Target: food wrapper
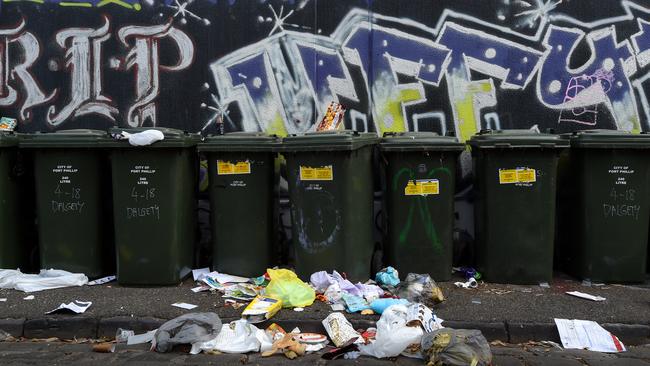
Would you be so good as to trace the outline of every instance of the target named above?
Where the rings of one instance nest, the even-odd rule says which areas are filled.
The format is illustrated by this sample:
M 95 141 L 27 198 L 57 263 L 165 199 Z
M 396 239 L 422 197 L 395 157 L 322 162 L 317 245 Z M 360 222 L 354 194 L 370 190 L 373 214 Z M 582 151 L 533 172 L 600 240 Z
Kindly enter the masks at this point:
M 327 316 L 322 322 L 323 325 L 333 343 L 338 347 L 340 347 L 352 339 L 356 339 L 355 343 L 363 343 L 363 339 L 359 333 L 355 331 L 351 324 L 341 312 L 335 312 Z
M 269 319 L 277 313 L 282 307 L 282 300 L 261 296 L 257 296 L 244 310 L 242 313 L 242 318 L 246 320 L 250 323 L 259 323 Z
M 335 102 L 331 102 L 323 118 L 317 127 L 316 131 L 327 131 L 336 130 L 340 128 L 344 119 L 344 115 L 346 110 L 341 104 Z
M 17 125 L 17 120 L 12 118 L 2 117 L 0 119 L 0 131 L 14 131 L 14 130 Z

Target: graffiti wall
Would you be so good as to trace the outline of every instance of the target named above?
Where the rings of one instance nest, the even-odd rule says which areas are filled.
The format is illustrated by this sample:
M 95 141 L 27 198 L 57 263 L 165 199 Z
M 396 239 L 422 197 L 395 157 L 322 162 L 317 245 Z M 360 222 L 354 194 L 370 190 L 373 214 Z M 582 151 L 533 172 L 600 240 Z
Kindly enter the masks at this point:
M 331 100 L 347 105 L 346 124 L 349 128 L 377 132 L 410 130 L 452 133 L 464 140 L 483 128 L 551 128 L 558 132 L 590 128 L 618 129 L 638 132 L 650 130 L 650 104 L 647 97 L 650 74 L 650 1 L 644 0 L 204 0 L 0 0 L 0 115 L 18 118 L 21 131 L 45 131 L 74 128 L 103 128 L 115 126 L 162 126 L 209 133 L 215 131 L 215 121 L 222 116 L 226 130 L 266 131 L 283 135 L 311 130 Z

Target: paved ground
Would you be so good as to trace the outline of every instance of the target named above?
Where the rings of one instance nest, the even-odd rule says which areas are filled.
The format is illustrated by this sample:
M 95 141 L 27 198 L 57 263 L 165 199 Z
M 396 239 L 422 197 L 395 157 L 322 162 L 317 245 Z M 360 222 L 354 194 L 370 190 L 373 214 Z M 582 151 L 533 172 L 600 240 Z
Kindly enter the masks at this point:
M 437 306 L 434 310 L 438 316 L 446 320 L 480 322 L 500 322 L 507 320 L 514 322 L 552 322 L 554 318 L 585 318 L 603 323 L 650 324 L 650 287 L 612 285 L 587 287 L 576 281 L 557 278 L 551 287 L 483 284 L 476 290 L 458 289 L 450 282 L 440 284 L 447 299 L 443 304 Z M 7 302 L 0 302 L 0 318 L 36 318 L 57 307 L 60 303 L 75 300 L 92 301 L 93 305 L 85 315 L 96 317 L 111 317 L 115 316 L 150 317 L 168 319 L 181 315 L 188 311 L 170 306 L 176 302 L 185 302 L 198 305 L 195 311 L 215 311 L 225 318 L 238 318 L 242 311 L 223 306 L 220 296 L 208 292 L 194 293 L 189 290 L 196 285 L 190 279 L 178 286 L 145 288 L 121 287 L 114 282 L 103 286 L 89 286 L 59 289 L 34 293 L 35 299 L 30 301 L 22 300 L 27 294 L 12 290 L 0 290 L 0 298 L 7 298 Z M 317 302 L 308 311 L 297 313 L 286 310 L 279 313 L 275 319 L 292 319 L 299 318 L 322 319 L 330 309 L 324 304 Z M 608 301 L 594 302 L 568 296 L 565 292 L 575 290 L 605 297 Z M 351 314 L 351 318 L 375 319 L 371 317 Z
M 447 327 L 480 329 L 488 339 L 516 343 L 532 340 L 545 340 L 560 341 L 552 318 L 584 319 L 599 322 L 628 344 L 650 344 L 650 285 L 624 286 L 618 285 L 590 286 L 565 278 L 557 278 L 550 287 L 483 284 L 476 290 L 456 289 L 452 283 L 440 283 L 447 301 L 434 308 L 435 313 L 444 320 Z M 242 309 L 226 308 L 220 296 L 209 292 L 194 293 L 189 290 L 196 284 L 189 280 L 178 286 L 149 288 L 126 288 L 113 283 L 101 286 L 67 288 L 34 293 L 35 300 L 22 300 L 27 294 L 12 290 L 0 290 L 0 298 L 7 298 L 7 302 L 0 302 L 0 328 L 14 335 L 41 338 L 55 336 L 66 339 L 77 337 L 98 337 L 114 335 L 117 327 L 124 327 L 138 331 L 156 328 L 165 321 L 191 311 L 171 307 L 172 302 L 185 302 L 198 305 L 193 311 L 214 311 L 225 321 L 239 319 Z M 316 302 L 302 312 L 295 312 L 290 309 L 281 310 L 272 320 L 290 329 L 298 324 L 304 331 L 324 332 L 320 323 L 331 311 L 329 306 L 320 302 Z M 85 314 L 45 316 L 46 312 L 73 300 L 92 301 L 93 305 Z M 358 329 L 372 326 L 379 316 L 345 315 Z M 606 297 L 606 301 L 594 302 L 569 296 L 564 291 L 576 290 Z
M 387 365 L 422 365 L 424 361 L 400 357 L 396 359 L 381 360 L 363 357 L 353 361 L 347 360 L 325 361 L 320 358 L 320 354 L 313 354 L 291 361 L 280 355 L 264 358 L 257 354 L 241 355 L 191 355 L 179 352 L 161 354 L 149 351 L 146 345 L 131 346 L 117 345 L 115 353 L 92 353 L 90 344 L 75 344 L 56 342 L 26 342 L 14 343 L 0 342 L 0 357 L 3 365 L 47 365 L 94 364 L 100 362 L 104 365 L 119 364 L 144 365 L 241 365 L 245 364 L 266 365 L 323 365 L 327 363 L 336 364 Z M 494 366 L 550 365 L 557 366 L 640 365 L 650 365 L 650 345 L 633 347 L 628 352 L 617 354 L 605 354 L 586 351 L 564 351 L 553 348 L 533 345 L 507 345 L 492 347 Z

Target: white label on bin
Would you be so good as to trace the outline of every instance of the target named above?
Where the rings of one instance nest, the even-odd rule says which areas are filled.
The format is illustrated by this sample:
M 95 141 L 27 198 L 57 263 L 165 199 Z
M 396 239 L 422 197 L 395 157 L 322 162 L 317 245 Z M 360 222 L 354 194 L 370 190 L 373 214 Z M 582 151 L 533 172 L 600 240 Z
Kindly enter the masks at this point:
M 622 220 L 630 220 L 639 221 L 642 208 L 638 199 L 644 192 L 638 192 L 639 186 L 636 169 L 626 164 L 615 165 L 608 169 L 608 172 L 611 176 L 609 191 L 607 196 L 603 198 L 602 204 L 604 217 L 609 219 Z
M 77 168 L 71 165 L 63 164 L 57 164 L 51 171 L 56 175 L 60 175 L 53 191 L 53 195 L 51 201 L 51 207 L 52 213 L 71 214 L 81 214 L 83 211 L 86 203 L 82 198 L 82 189 L 74 183 L 74 177 L 79 172 Z
M 147 218 L 160 220 L 160 207 L 157 203 L 160 196 L 158 188 L 154 186 L 155 182 L 150 180 L 156 173 L 156 168 L 149 165 L 135 165 L 130 170 L 130 174 L 134 175 L 135 180 L 129 192 L 130 199 L 130 203 L 126 209 L 126 218 L 130 220 Z

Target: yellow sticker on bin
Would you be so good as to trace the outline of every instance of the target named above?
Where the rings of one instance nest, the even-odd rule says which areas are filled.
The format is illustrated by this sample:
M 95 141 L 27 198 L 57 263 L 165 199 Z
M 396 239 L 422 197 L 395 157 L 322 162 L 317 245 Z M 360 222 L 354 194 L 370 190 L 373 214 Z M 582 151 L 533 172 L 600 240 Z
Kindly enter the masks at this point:
M 333 169 L 332 165 L 327 165 L 329 166 L 314 167 L 300 166 L 300 181 L 333 181 Z
M 520 168 L 516 169 L 499 169 L 499 183 L 502 184 L 531 183 L 536 182 L 536 170 L 528 168 Z
M 413 196 L 417 195 L 421 196 L 434 195 L 439 195 L 439 180 L 435 179 L 422 179 L 420 180 L 409 180 L 404 190 L 404 194 L 407 196 Z
M 220 175 L 251 174 L 251 167 L 249 161 L 242 161 L 234 163 L 227 161 L 217 160 L 217 174 Z

